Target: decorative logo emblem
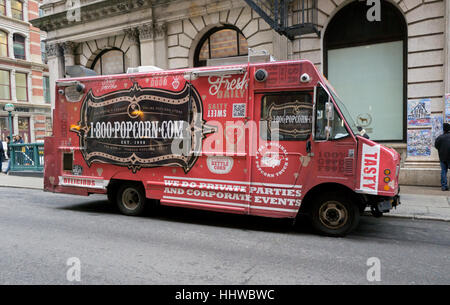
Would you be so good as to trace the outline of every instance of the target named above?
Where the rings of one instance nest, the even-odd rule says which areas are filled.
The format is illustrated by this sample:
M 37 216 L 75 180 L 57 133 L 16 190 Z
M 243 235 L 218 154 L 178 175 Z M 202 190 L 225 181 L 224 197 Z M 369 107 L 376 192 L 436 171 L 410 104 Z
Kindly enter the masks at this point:
M 230 172 L 233 167 L 234 161 L 232 157 L 222 156 L 211 156 L 207 158 L 207 166 L 209 170 L 213 173 L 218 174 L 226 174 Z
M 271 178 L 275 178 L 281 176 L 286 170 L 288 166 L 288 155 L 286 150 L 283 146 L 276 142 L 269 142 L 259 147 L 256 157 L 256 166 L 259 172 L 266 177 Z
M 174 79 L 172 83 L 173 88 L 176 90 L 177 90 L 180 84 L 179 79 L 178 77 L 174 77 Z
M 131 88 L 112 92 L 101 96 L 94 96 L 93 91 L 89 91 L 82 104 L 80 122 L 70 130 L 78 134 L 83 157 L 89 167 L 94 163 L 107 163 L 127 167 L 135 173 L 143 167 L 178 166 L 183 168 L 186 173 L 193 167 L 202 149 L 202 142 L 206 135 L 217 130 L 213 127 L 206 125 L 203 116 L 202 102 L 198 93 L 194 87 L 186 82 L 183 89 L 178 92 L 155 88 L 142 88 L 135 82 Z
M 359 114 L 357 117 L 357 121 L 358 125 L 362 127 L 366 127 L 370 125 L 372 122 L 372 118 L 370 114 L 368 113 L 364 113 L 366 114 Z
M 286 137 L 305 138 L 311 133 L 312 119 L 312 103 L 308 103 L 297 101 L 280 105 L 273 103 L 268 107 L 267 116 L 265 119 L 268 123 L 269 134 L 279 134 L 281 138 Z

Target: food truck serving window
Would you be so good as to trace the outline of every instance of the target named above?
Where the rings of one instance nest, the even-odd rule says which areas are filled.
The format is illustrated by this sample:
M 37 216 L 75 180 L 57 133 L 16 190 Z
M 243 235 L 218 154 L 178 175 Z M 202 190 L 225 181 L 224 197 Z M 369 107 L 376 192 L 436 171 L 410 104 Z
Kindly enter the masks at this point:
M 261 104 L 261 121 L 260 136 L 265 140 L 298 141 L 307 140 L 312 131 L 312 97 L 310 92 L 303 92 L 287 93 L 283 93 L 270 94 L 262 97 Z

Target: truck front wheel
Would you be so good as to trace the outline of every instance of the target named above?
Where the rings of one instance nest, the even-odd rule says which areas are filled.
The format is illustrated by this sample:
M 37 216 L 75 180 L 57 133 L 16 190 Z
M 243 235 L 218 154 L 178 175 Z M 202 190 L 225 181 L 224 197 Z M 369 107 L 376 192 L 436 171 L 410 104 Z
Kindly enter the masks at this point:
M 126 183 L 120 187 L 117 193 L 117 204 L 120 211 L 124 214 L 130 216 L 137 216 L 142 214 L 144 210 L 146 201 L 145 192 L 142 186 L 137 184 Z
M 357 227 L 360 217 L 360 213 L 358 207 L 350 200 L 340 195 L 332 193 L 327 193 L 318 198 L 313 205 L 311 212 L 312 226 L 320 233 L 329 236 L 337 237 L 340 236 L 344 236 Z

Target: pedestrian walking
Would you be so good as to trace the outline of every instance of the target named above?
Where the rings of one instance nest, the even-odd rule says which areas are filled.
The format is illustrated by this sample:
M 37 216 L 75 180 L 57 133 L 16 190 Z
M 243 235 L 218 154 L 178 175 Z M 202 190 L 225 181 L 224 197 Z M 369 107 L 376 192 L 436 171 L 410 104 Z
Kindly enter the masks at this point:
M 3 147 L 3 143 L 4 142 L 0 141 L 0 174 L 2 171 L 2 164 L 5 159 L 6 161 L 6 157 L 5 152 Z
M 448 169 L 450 165 L 450 123 L 443 123 L 443 129 L 444 133 L 437 138 L 435 142 L 435 147 L 438 151 L 439 155 L 441 170 L 441 187 L 442 191 L 449 191 L 447 177 Z
M 11 164 L 10 151 L 10 145 L 9 145 L 11 141 L 11 136 L 7 136 L 6 141 L 7 139 L 7 153 L 8 163 L 6 171 L 5 169 L 5 174 L 7 174 L 9 172 Z

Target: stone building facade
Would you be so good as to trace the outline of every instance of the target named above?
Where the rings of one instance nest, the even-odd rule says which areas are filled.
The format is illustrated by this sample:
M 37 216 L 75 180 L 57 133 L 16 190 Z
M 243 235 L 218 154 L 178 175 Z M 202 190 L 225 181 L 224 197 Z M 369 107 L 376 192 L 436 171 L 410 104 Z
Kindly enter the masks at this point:
M 10 133 L 8 121 L 8 112 L 4 111 L 4 105 L 11 103 L 15 106 L 12 123 L 13 133 L 21 135 L 25 142 L 43 141 L 45 136 L 51 131 L 51 104 L 49 92 L 49 71 L 41 52 L 41 39 L 45 39 L 45 33 L 41 32 L 39 28 L 32 26 L 29 20 L 39 17 L 39 1 L 33 0 L 0 0 L 0 140 L 4 141 Z
M 265 50 L 278 60 L 291 59 L 309 59 L 325 74 L 344 100 L 357 123 L 365 127 L 370 137 L 396 149 L 402 154 L 401 182 L 409 184 L 439 185 L 439 166 L 437 153 L 433 147 L 428 154 L 407 152 L 408 141 L 419 140 L 421 145 L 430 145 L 431 126 L 413 126 L 408 123 L 408 103 L 426 100 L 432 116 L 443 116 L 445 112 L 445 94 L 450 92 L 449 59 L 450 0 L 380 0 L 381 10 L 375 21 L 370 19 L 372 5 L 367 1 L 344 0 L 295 0 L 290 2 L 286 18 L 288 26 L 302 22 L 305 4 L 313 8 L 315 32 L 288 39 L 273 29 L 245 0 L 194 0 L 190 1 L 170 0 L 113 0 L 105 1 L 83 0 L 47 0 L 40 6 L 44 16 L 33 21 L 34 25 L 47 32 L 47 52 L 52 95 L 55 80 L 65 76 L 65 66 L 80 65 L 92 69 L 101 74 L 122 73 L 129 67 L 153 65 L 166 69 L 175 69 L 204 65 L 211 58 L 246 55 L 249 48 L 255 51 Z

